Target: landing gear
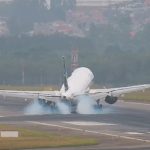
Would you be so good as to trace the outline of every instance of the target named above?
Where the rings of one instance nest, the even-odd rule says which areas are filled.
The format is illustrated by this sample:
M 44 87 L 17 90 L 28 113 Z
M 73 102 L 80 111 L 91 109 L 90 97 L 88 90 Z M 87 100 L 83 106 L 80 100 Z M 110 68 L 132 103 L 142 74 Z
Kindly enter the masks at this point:
M 71 113 L 77 113 L 77 101 L 71 101 L 70 105 L 71 109 Z
M 77 113 L 77 105 L 75 104 L 71 104 L 71 112 L 72 114 Z
M 70 113 L 77 113 L 77 104 L 76 100 L 72 101 L 74 100 L 68 100 L 64 98 L 64 99 L 61 100 L 61 102 L 68 106 L 70 110 Z
M 100 103 L 100 99 L 99 99 L 95 102 L 97 102 L 97 107 L 98 109 L 102 109 L 103 105 Z
M 41 99 L 39 98 L 38 100 L 39 104 L 45 107 L 49 106 L 48 107 L 50 106 L 50 108 L 55 109 L 56 107 L 56 103 L 51 101 L 46 101 L 45 99 Z
M 103 107 L 103 105 L 101 104 L 99 104 L 99 108 L 102 109 Z
M 50 110 L 50 112 L 55 114 L 56 113 L 68 113 L 66 114 L 72 113 L 76 113 L 77 104 L 73 101 L 68 101 L 70 100 L 63 99 L 59 101 L 56 102 L 58 103 L 51 101 L 47 101 L 46 99 L 38 98 L 38 103 L 43 107 L 44 107 L 45 110 L 49 112 Z
M 45 99 L 38 98 L 38 101 L 40 105 L 45 106 L 46 104 L 46 103 Z

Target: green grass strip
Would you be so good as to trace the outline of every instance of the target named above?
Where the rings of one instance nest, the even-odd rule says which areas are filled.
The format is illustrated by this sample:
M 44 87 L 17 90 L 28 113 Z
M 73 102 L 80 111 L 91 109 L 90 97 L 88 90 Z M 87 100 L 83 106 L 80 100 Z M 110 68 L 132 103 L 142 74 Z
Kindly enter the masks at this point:
M 0 125 L 0 131 L 8 131 L 12 130 L 19 131 L 19 137 L 17 138 L 4 138 L 0 137 L 0 150 L 1 150 L 26 149 L 31 148 L 29 149 L 36 148 L 43 148 L 60 147 L 79 146 L 93 145 L 98 144 L 97 140 L 93 138 L 82 137 L 76 136 L 71 136 L 57 135 L 46 133 L 47 132 L 29 130 L 25 129 L 12 127 L 5 125 Z

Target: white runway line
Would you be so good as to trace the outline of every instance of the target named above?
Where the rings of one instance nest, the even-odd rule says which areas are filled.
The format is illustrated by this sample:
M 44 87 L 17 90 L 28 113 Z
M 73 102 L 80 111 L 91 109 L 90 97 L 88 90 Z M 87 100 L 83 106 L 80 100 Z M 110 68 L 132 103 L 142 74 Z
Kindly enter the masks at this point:
M 125 134 L 134 135 L 143 135 L 145 133 L 135 132 L 125 132 Z
M 5 116 L 0 116 L 0 117 L 4 117 Z
M 115 124 L 104 123 L 96 122 L 90 122 L 86 121 L 88 122 L 80 121 L 73 121 L 69 122 L 61 122 L 63 123 L 75 125 L 82 126 L 108 126 L 117 125 Z
M 31 121 L 27 121 L 27 122 L 35 124 L 47 126 L 56 127 L 67 129 L 79 131 L 84 131 L 82 129 L 74 128 L 62 126 L 54 124 L 50 124 L 38 122 Z
M 150 106 L 150 104 L 144 103 L 133 102 L 129 102 L 123 101 L 126 103 L 130 104 L 134 104 L 141 105 Z
M 142 142 L 150 143 L 150 140 L 147 140 L 138 138 L 125 136 L 121 136 L 116 134 L 112 134 L 100 132 L 95 131 L 91 130 L 86 130 L 78 128 L 67 127 L 65 126 L 54 124 L 43 123 L 41 122 L 27 121 L 28 122 L 34 124 L 42 125 L 46 126 L 57 127 L 65 129 L 68 129 L 76 131 L 80 131 L 88 133 L 97 134 L 108 136 L 119 138 L 130 140 L 132 140 Z

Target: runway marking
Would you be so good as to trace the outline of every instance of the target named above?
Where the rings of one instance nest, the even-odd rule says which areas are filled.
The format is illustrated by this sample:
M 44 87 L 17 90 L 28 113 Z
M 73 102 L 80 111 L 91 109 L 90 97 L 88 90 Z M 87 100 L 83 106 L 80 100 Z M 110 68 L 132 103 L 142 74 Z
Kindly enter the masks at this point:
M 44 123 L 31 121 L 26 121 L 30 123 L 37 124 L 46 126 L 57 127 L 67 129 L 79 131 L 83 131 L 83 129 L 74 128 L 70 127 L 60 126 L 62 125 L 50 124 Z
M 132 102 L 127 102 L 123 101 L 126 103 L 133 104 L 143 105 L 150 106 L 150 104 L 144 103 Z
M 125 132 L 125 134 L 134 135 L 143 135 L 145 133 L 133 132 Z
M 103 123 L 97 122 L 86 122 L 78 121 L 80 122 L 73 121 L 71 122 L 62 122 L 65 123 L 74 125 L 83 126 L 104 126 L 109 125 L 107 126 L 116 125 L 116 124 Z
M 119 138 L 121 138 L 129 140 L 133 140 L 137 141 L 142 142 L 150 143 L 150 140 L 147 140 L 133 137 L 123 136 L 119 136 L 121 135 L 107 133 L 101 132 L 90 130 L 86 130 L 78 128 L 68 127 L 60 125 L 54 124 L 43 123 L 41 122 L 27 121 L 28 122 L 34 124 L 42 125 L 46 126 L 57 127 L 65 129 L 68 129 L 76 131 L 80 131 L 88 133 L 97 134 L 108 136 Z
M 0 117 L 4 117 L 5 116 L 0 116 Z

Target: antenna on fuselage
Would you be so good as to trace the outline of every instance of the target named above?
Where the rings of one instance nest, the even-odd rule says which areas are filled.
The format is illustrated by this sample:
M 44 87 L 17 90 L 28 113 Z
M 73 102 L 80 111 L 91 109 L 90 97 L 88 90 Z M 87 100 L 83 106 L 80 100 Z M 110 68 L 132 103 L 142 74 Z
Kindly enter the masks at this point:
M 63 61 L 63 70 L 64 68 L 63 80 L 64 84 L 63 82 L 65 89 L 66 92 L 68 89 L 68 85 L 67 76 L 67 72 L 65 60 L 65 57 L 64 56 L 62 57 Z

